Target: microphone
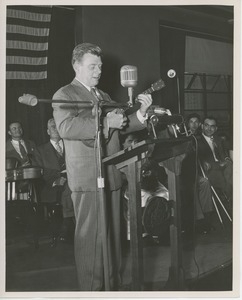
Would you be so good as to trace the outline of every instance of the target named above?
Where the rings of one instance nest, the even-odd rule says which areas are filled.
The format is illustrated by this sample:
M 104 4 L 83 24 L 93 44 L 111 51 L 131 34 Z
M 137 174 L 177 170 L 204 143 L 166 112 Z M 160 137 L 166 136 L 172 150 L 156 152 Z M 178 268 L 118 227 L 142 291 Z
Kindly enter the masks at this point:
M 36 96 L 29 94 L 23 94 L 23 96 L 20 96 L 18 99 L 19 103 L 24 104 L 30 106 L 36 106 L 38 102 L 38 98 L 37 100 Z
M 121 85 L 124 87 L 128 87 L 129 105 L 132 106 L 133 104 L 133 89 L 137 84 L 138 77 L 137 72 L 137 68 L 136 66 L 128 65 L 123 65 L 125 66 L 121 67 L 120 72 Z
M 177 114 L 179 115 L 152 115 L 149 117 L 149 121 L 151 121 L 155 126 L 159 124 L 162 125 L 168 125 L 177 124 L 181 124 L 184 120 L 182 116 L 182 115 Z
M 169 71 L 168 69 L 167 76 L 170 78 L 174 78 L 176 75 L 176 71 L 174 69 L 170 69 Z

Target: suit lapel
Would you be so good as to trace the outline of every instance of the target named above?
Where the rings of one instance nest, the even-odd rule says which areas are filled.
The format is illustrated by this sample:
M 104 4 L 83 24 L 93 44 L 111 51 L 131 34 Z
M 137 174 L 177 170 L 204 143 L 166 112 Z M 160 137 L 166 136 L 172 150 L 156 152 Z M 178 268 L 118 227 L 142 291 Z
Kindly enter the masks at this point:
M 21 157 L 13 146 L 11 140 L 8 140 L 6 146 L 7 153 L 6 154 L 7 157 L 14 157 L 21 161 L 22 161 L 22 158 Z
M 58 160 L 57 152 L 51 143 L 52 142 L 48 142 L 46 149 L 46 151 L 49 155 L 49 158 L 50 156 L 53 162 L 58 168 L 59 169 L 60 169 L 59 158 Z M 64 155 L 64 152 L 63 153 Z

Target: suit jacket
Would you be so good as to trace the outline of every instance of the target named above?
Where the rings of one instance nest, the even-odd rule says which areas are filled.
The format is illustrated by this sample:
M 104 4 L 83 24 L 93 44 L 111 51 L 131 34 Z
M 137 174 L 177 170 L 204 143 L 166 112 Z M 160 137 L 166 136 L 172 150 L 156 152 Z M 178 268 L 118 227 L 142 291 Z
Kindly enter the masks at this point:
M 205 138 L 204 138 L 202 134 L 199 138 L 198 136 L 198 156 L 201 162 L 201 163 L 206 162 L 208 162 L 212 167 L 212 168 L 217 166 L 218 168 L 218 163 L 215 161 L 212 150 L 211 149 Z M 218 157 L 217 157 L 220 161 L 224 161 L 227 156 L 228 158 L 228 154 L 224 147 L 222 139 L 218 136 L 214 136 L 214 141 L 216 145 L 216 152 Z
M 21 164 L 23 163 L 23 159 L 21 157 L 15 149 L 12 144 L 10 138 L 6 143 L 6 158 L 13 158 L 17 159 L 20 163 Z M 35 165 L 34 158 L 34 154 L 36 150 L 36 146 L 34 142 L 30 140 L 24 140 L 27 150 L 28 155 L 31 163 L 33 165 Z
M 96 133 L 96 129 L 95 118 L 92 114 L 91 109 L 82 108 L 78 103 L 74 104 L 54 104 L 52 105 L 54 110 L 53 114 L 55 119 L 56 125 L 61 137 L 63 138 L 66 152 L 66 163 L 69 187 L 73 191 L 93 191 L 97 190 L 97 168 L 94 144 Z M 95 104 L 96 99 L 80 82 L 74 79 L 71 83 L 61 88 L 54 94 L 53 99 L 57 100 L 59 99 L 77 101 L 89 101 Z M 104 139 L 103 152 L 103 156 L 110 156 L 120 150 L 119 137 L 119 130 L 109 129 L 109 135 Z M 105 186 L 112 190 L 116 190 L 120 188 L 122 184 L 120 172 L 113 165 L 106 168 L 107 174 L 105 181 Z M 137 119 L 136 113 L 128 116 L 129 120 L 128 127 L 122 132 L 126 133 L 143 129 L 147 126 L 143 124 Z M 108 95 L 100 90 L 103 99 L 108 102 L 112 101 Z M 103 126 L 105 129 L 105 118 Z
M 35 158 L 36 162 L 39 166 L 43 168 L 43 177 L 44 183 L 40 190 L 40 194 L 41 202 L 49 202 L 49 203 L 58 201 L 62 202 L 66 199 L 62 199 L 62 197 L 66 197 L 70 200 L 71 194 L 67 183 L 62 187 L 57 187 L 59 186 L 53 187 L 54 181 L 62 176 L 61 173 L 62 167 L 59 163 L 58 157 L 55 149 L 50 142 L 44 144 L 37 147 L 37 151 L 35 153 Z M 62 193 L 63 190 L 69 190 L 69 192 Z

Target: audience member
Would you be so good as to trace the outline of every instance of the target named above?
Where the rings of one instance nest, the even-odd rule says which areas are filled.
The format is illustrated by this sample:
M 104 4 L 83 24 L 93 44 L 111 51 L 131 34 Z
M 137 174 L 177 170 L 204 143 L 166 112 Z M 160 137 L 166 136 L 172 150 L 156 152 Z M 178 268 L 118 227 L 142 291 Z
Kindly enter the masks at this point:
M 206 117 L 202 124 L 202 135 L 198 142 L 198 156 L 202 166 L 208 178 L 210 183 L 213 187 L 218 188 L 225 193 L 228 198 L 232 197 L 233 171 L 233 167 L 232 162 L 225 148 L 224 147 L 222 139 L 216 134 L 217 128 L 217 120 L 213 117 Z
M 196 113 L 191 113 L 193 114 L 188 115 L 187 119 L 187 123 L 188 131 L 189 133 L 195 135 L 195 136 L 200 135 L 201 135 L 201 119 L 200 115 Z
M 16 121 L 9 124 L 8 131 L 9 136 L 10 134 L 10 139 L 7 140 L 6 145 L 6 158 L 15 158 L 19 162 L 18 166 L 21 167 L 28 167 L 32 165 L 34 165 L 33 159 L 33 155 L 36 149 L 36 146 L 34 142 L 30 140 L 26 139 L 23 138 L 23 134 L 24 134 L 22 126 L 20 122 Z
M 214 210 L 214 206 L 212 200 L 212 193 L 210 184 L 208 179 L 198 174 L 197 185 L 197 193 L 195 205 L 195 218 L 197 222 L 197 230 L 206 233 L 210 231 L 212 226 L 211 223 L 211 215 Z M 201 119 L 199 115 L 194 113 L 187 116 L 187 124 L 188 130 L 192 135 L 197 136 L 201 136 Z M 199 165 L 196 166 L 199 168 Z
M 52 225 L 52 231 L 53 237 L 52 246 L 56 246 L 58 238 L 64 242 L 73 242 L 74 234 L 75 221 L 73 205 L 71 198 L 71 192 L 69 188 L 66 175 L 65 156 L 65 151 L 63 142 L 58 133 L 54 119 L 53 118 L 48 120 L 47 127 L 47 132 L 50 138 L 49 142 L 38 146 L 38 150 L 35 154 L 35 159 L 39 166 L 43 168 L 43 177 L 44 183 L 40 191 L 40 197 L 41 203 L 46 205 L 48 214 Z M 63 215 L 63 221 L 61 220 Z
M 76 220 L 75 243 L 75 257 L 80 291 L 95 291 L 103 289 L 103 274 L 102 229 L 102 225 L 100 217 L 99 196 L 97 183 L 96 132 L 95 111 L 83 108 L 78 104 L 53 104 L 55 121 L 59 132 L 64 141 L 66 154 L 66 162 L 68 181 L 71 190 Z M 96 88 L 100 79 L 102 70 L 102 51 L 98 46 L 88 43 L 84 43 L 76 46 L 73 52 L 72 63 L 76 78 L 68 85 L 59 89 L 54 95 L 53 99 L 84 101 L 95 103 L 103 100 L 111 104 L 112 100 L 106 93 Z M 113 166 L 108 166 L 105 181 L 105 189 L 108 207 L 108 243 L 112 251 L 108 257 L 112 259 L 109 263 L 110 284 L 111 290 L 119 288 L 120 282 L 121 255 L 120 234 L 120 225 L 121 177 L 120 172 Z M 103 137 L 103 152 L 106 157 L 120 151 L 119 136 L 119 131 L 135 131 L 143 129 L 147 126 L 146 121 L 146 111 L 152 103 L 151 95 L 139 94 L 137 98 L 141 105 L 138 111 L 126 117 L 119 109 L 110 110 L 109 114 L 101 116 Z
M 28 225 L 30 230 L 33 232 L 34 238 L 35 247 L 38 248 L 38 231 L 36 219 L 36 204 L 38 200 L 36 190 L 34 185 L 31 180 L 20 179 L 15 182 L 15 189 L 16 193 L 13 196 L 14 203 L 8 208 L 11 209 L 13 215 L 15 215 L 16 219 L 23 223 Z M 8 133 L 10 137 L 6 143 L 6 167 L 8 167 L 8 161 L 14 161 L 10 163 L 14 169 L 19 168 L 28 168 L 36 166 L 34 159 L 34 154 L 36 150 L 36 146 L 34 142 L 30 140 L 24 138 L 24 132 L 21 123 L 18 121 L 14 121 L 9 124 L 8 129 Z

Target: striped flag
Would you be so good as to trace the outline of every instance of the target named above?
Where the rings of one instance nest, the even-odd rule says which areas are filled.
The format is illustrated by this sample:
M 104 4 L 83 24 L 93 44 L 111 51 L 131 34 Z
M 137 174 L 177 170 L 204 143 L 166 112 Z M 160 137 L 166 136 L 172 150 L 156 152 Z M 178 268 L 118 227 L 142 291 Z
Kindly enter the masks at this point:
M 47 79 L 48 44 L 51 18 L 51 6 L 7 6 L 6 47 L 6 79 L 29 80 Z

